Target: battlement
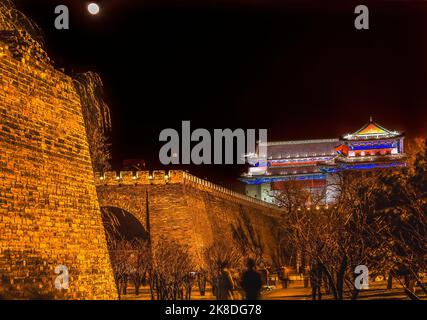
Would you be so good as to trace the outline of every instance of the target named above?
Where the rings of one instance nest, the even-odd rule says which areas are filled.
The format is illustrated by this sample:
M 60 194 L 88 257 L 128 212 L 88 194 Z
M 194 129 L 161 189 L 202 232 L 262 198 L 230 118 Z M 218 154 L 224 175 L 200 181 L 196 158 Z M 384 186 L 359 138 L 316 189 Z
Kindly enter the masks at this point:
M 11 53 L 14 58 L 23 62 L 31 60 L 37 64 L 38 61 L 41 61 L 50 65 L 54 64 L 44 49 L 41 44 L 25 31 L 23 30 L 0 30 L 0 41 Z
M 158 185 L 177 184 L 190 185 L 195 188 L 204 191 L 217 193 L 232 199 L 248 202 L 275 209 L 280 209 L 276 206 L 263 201 L 231 190 L 197 177 L 181 170 L 171 170 L 167 172 L 162 170 L 151 171 L 120 171 L 122 172 L 109 171 L 102 174 L 98 172 L 95 175 L 95 182 L 97 186 L 142 185 Z

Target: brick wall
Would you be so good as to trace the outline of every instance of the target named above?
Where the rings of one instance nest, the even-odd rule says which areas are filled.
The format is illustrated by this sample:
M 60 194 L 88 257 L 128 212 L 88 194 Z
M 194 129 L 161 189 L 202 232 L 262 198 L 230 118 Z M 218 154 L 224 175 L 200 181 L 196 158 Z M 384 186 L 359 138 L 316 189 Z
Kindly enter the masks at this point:
M 96 192 L 79 97 L 74 89 L 71 78 L 54 69 L 38 44 L 21 31 L 3 32 L 0 37 L 0 296 L 11 298 L 66 298 L 103 299 L 115 298 L 116 294 Z M 70 275 L 70 289 L 60 291 L 54 289 L 55 267 L 60 264 L 67 265 Z
M 146 221 L 146 192 L 148 192 L 150 231 L 152 240 L 156 241 L 161 236 L 174 240 L 183 245 L 188 245 L 191 253 L 196 263 L 203 264 L 202 254 L 205 248 L 209 247 L 215 240 L 222 239 L 230 241 L 237 235 L 245 240 L 251 245 L 261 247 L 266 255 L 271 257 L 275 255 L 277 246 L 276 235 L 278 230 L 277 225 L 281 212 L 277 207 L 247 196 L 232 191 L 181 171 L 171 171 L 167 174 L 163 171 L 156 171 L 151 173 L 147 171 L 138 172 L 122 172 L 118 174 L 111 172 L 96 176 L 97 191 L 101 207 L 115 207 L 123 209 L 132 214 L 147 228 Z

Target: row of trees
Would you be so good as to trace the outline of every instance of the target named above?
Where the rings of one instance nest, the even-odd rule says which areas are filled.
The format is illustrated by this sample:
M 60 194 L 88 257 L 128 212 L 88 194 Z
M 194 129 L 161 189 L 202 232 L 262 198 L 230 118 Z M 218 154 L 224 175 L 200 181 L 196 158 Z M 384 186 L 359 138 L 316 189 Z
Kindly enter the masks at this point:
M 110 256 L 116 284 L 120 299 L 122 294 L 127 294 L 127 287 L 132 283 L 135 289 L 136 296 L 140 294 L 140 286 L 148 284 L 150 289 L 151 299 L 166 300 L 189 299 L 194 280 L 193 273 L 195 269 L 192 263 L 187 248 L 170 241 L 161 238 L 153 247 L 146 240 L 112 240 L 110 243 Z
M 244 271 L 246 258 L 257 258 L 252 254 L 246 254 L 235 242 L 227 242 L 223 240 L 216 242 L 205 250 L 203 256 L 203 262 L 196 266 L 186 247 L 169 240 L 161 239 L 151 246 L 149 242 L 144 240 L 134 240 L 114 239 L 110 238 L 109 243 L 110 256 L 116 284 L 120 298 L 128 293 L 129 284 L 135 288 L 135 294 L 139 296 L 141 286 L 149 285 L 151 299 L 162 300 L 190 299 L 193 286 L 197 285 L 201 295 L 205 295 L 207 282 L 214 288 L 218 286 L 217 282 L 224 268 L 230 270 L 237 283 L 238 277 Z
M 414 289 L 415 284 L 419 285 L 423 294 L 427 294 L 426 289 L 421 278 L 426 271 L 427 244 L 427 220 L 426 216 L 427 204 L 427 150 L 425 141 L 416 141 L 409 151 L 408 166 L 401 170 L 388 170 L 360 172 L 348 172 L 336 174 L 334 183 L 328 191 L 336 197 L 330 206 L 325 205 L 324 193 L 316 197 L 295 182 L 286 185 L 284 190 L 276 197 L 285 210 L 282 221 L 283 234 L 281 248 L 292 249 L 307 259 L 313 286 L 313 299 L 321 299 L 321 287 L 332 294 L 335 299 L 342 299 L 346 297 L 357 298 L 359 293 L 354 284 L 356 275 L 354 271 L 357 265 L 367 265 L 370 275 L 384 275 L 389 277 L 389 287 L 393 276 L 399 281 L 411 299 L 420 299 Z

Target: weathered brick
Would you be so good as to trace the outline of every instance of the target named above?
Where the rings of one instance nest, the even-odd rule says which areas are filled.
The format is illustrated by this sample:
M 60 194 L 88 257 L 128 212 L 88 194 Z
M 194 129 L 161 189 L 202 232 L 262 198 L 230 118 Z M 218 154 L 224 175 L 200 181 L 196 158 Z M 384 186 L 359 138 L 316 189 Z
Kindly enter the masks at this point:
M 267 258 L 271 259 L 277 254 L 278 228 L 280 217 L 283 212 L 277 207 L 253 198 L 243 195 L 180 171 L 172 171 L 167 175 L 162 171 L 156 171 L 152 174 L 140 171 L 137 179 L 122 179 L 117 184 L 117 175 L 113 172 L 107 172 L 101 178 L 99 174 L 96 180 L 98 196 L 101 207 L 114 207 L 122 209 L 131 214 L 150 232 L 151 240 L 155 242 L 162 236 L 188 247 L 195 264 L 203 266 L 204 262 L 201 258 L 205 249 L 217 240 L 225 240 L 231 243 L 236 236 L 246 240 L 248 245 L 259 246 Z M 122 172 L 121 177 L 132 175 Z M 147 216 L 147 206 L 150 210 Z
M 54 69 L 43 50 L 36 43 L 26 39 L 28 48 L 22 50 L 15 48 L 13 52 L 0 39 L 0 98 L 0 165 L 0 297 L 21 298 L 47 297 L 70 299 L 106 299 L 117 298 L 97 197 L 79 97 L 74 88 L 71 78 Z M 54 289 L 55 267 L 63 263 L 69 268 L 71 280 L 69 289 L 61 291 Z

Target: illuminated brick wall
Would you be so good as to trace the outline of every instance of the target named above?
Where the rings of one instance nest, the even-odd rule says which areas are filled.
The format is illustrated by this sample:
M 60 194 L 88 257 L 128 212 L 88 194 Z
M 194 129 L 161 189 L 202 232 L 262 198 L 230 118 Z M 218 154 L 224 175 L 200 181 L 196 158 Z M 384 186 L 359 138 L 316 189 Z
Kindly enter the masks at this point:
M 134 174 L 130 172 L 122 172 L 118 174 L 112 171 L 96 177 L 97 189 L 101 207 L 115 207 L 120 208 L 134 215 L 147 230 L 146 194 L 148 190 L 149 216 L 151 238 L 154 242 L 162 236 L 188 246 L 194 260 L 198 265 L 203 265 L 202 252 L 216 240 L 223 239 L 229 241 L 236 237 L 244 238 L 250 245 L 261 246 L 266 255 L 272 257 L 277 253 L 277 242 L 278 222 L 281 212 L 277 207 L 253 198 L 232 191 L 181 171 L 171 171 L 167 174 L 163 171 L 141 171 Z
M 79 97 L 74 89 L 71 78 L 54 69 L 41 47 L 23 32 L 2 32 L 0 39 L 0 298 L 48 298 L 105 299 L 116 298 L 116 292 L 99 208 Z M 54 288 L 54 282 L 57 276 L 53 269 L 60 264 L 69 267 L 70 279 L 70 289 L 60 291 Z

